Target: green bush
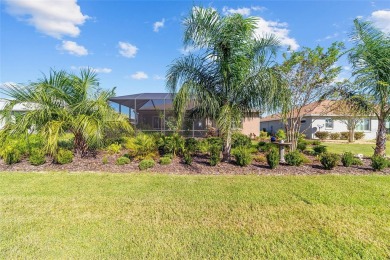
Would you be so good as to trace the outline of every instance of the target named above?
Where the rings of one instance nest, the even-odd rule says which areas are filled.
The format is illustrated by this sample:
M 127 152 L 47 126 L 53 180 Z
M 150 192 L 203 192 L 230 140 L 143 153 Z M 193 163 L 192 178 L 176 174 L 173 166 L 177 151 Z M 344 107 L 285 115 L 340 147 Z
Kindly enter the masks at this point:
M 163 156 L 165 157 L 161 157 L 160 160 L 160 164 L 163 165 L 167 165 L 171 164 L 172 161 L 171 158 L 167 157 Z
M 375 155 L 371 157 L 371 165 L 375 172 L 376 171 L 380 171 L 387 167 L 388 167 L 388 163 L 389 163 L 387 159 L 386 158 L 382 156 Z
M 349 132 L 340 132 L 340 139 L 343 140 L 348 140 L 349 138 Z
M 223 142 L 222 138 L 218 137 L 208 137 L 207 139 L 207 143 L 208 142 L 210 146 L 220 146 L 221 151 L 223 146 Z
M 141 170 L 145 170 L 151 168 L 152 168 L 156 165 L 155 164 L 154 160 L 149 159 L 146 159 L 142 160 L 139 164 L 139 169 Z
M 142 133 L 139 133 L 136 137 L 128 138 L 126 142 L 125 147 L 128 151 L 129 156 L 140 160 L 152 157 L 153 158 L 157 156 L 158 154 L 158 145 L 160 145 L 160 140 L 158 144 L 153 136 Z M 166 138 L 164 135 L 162 138 Z M 164 146 L 165 142 L 163 142 Z
M 253 157 L 252 159 L 252 155 L 249 149 L 244 146 L 239 146 L 241 147 L 237 147 L 232 150 L 232 154 L 235 158 L 236 162 L 239 166 L 246 166 L 250 164 L 251 164 Z
M 363 132 L 354 132 L 354 139 L 357 140 L 363 139 L 365 135 Z
M 102 163 L 104 164 L 108 164 L 108 157 L 106 156 L 105 155 L 102 159 Z
M 41 149 L 33 149 L 30 154 L 29 157 L 30 164 L 37 166 L 44 164 L 46 161 L 46 157 L 45 152 Z
M 121 144 L 116 143 L 112 143 L 114 144 L 109 145 L 106 149 L 109 154 L 118 154 L 120 151 L 122 147 Z
M 338 132 L 334 133 L 330 133 L 330 139 L 332 140 L 336 140 L 340 138 L 340 133 L 336 133 Z
M 326 146 L 322 145 L 317 145 L 313 147 L 313 152 L 314 150 L 315 155 L 319 155 L 327 152 L 327 150 Z
M 321 145 L 321 141 L 319 140 L 314 140 L 310 143 L 315 146 L 320 145 Z
M 130 163 L 130 159 L 126 157 L 123 156 L 119 157 L 116 161 L 116 165 L 123 165 L 128 164 Z
M 276 132 L 275 137 L 279 140 L 285 140 L 286 138 L 286 134 L 284 130 L 280 129 Z
M 222 148 L 219 144 L 212 144 L 214 145 L 210 145 L 209 149 L 210 155 L 210 161 L 209 161 L 211 166 L 216 166 L 220 161 L 220 155 Z
M 277 150 L 278 146 L 276 143 L 271 143 L 259 142 L 258 148 L 259 152 L 269 152 L 271 149 L 276 148 Z M 259 143 L 264 143 L 264 146 L 263 144 L 259 145 L 261 144 Z
M 293 151 L 295 152 L 290 152 L 285 155 L 285 159 L 287 164 L 293 166 L 300 166 L 304 162 L 304 158 L 303 154 L 302 154 L 298 151 Z
M 67 164 L 72 162 L 74 156 L 72 151 L 63 149 L 60 149 L 56 155 L 56 163 L 61 164 Z
M 9 165 L 14 164 L 20 162 L 22 157 L 21 154 L 20 150 L 13 146 L 9 145 L 8 145 L 1 151 L 1 155 L 5 163 Z
M 190 151 L 188 152 L 193 153 L 197 151 L 199 142 L 197 139 L 193 138 L 187 138 L 185 141 L 185 150 Z
M 210 148 L 209 141 L 208 143 L 207 139 L 202 139 L 198 142 L 197 151 L 203 154 L 205 154 L 209 152 Z
M 325 153 L 322 154 L 320 160 L 321 164 L 323 165 L 326 170 L 331 170 L 336 167 L 339 161 L 340 157 L 338 154 L 325 152 Z
M 267 162 L 271 169 L 272 169 L 276 168 L 279 164 L 279 161 L 280 159 L 278 150 L 276 148 L 271 148 L 267 154 L 266 159 L 267 157 Z
M 260 140 L 264 140 L 268 139 L 269 135 L 268 133 L 264 131 L 260 131 L 259 136 Z
M 191 165 L 193 161 L 193 157 L 191 152 L 187 150 L 183 152 L 183 160 L 185 164 L 190 165 Z
M 172 134 L 174 135 L 168 136 L 162 136 L 158 144 L 158 149 L 164 153 L 171 153 L 175 156 L 181 154 L 182 151 L 185 146 L 185 139 L 177 133 Z
M 363 165 L 362 159 L 361 161 L 359 158 L 355 158 L 354 156 L 352 163 L 352 165 Z
M 69 150 L 73 150 L 74 146 L 74 135 L 70 133 L 68 133 L 59 137 L 58 143 L 58 147 L 61 149 Z
M 234 133 L 232 136 L 232 143 L 231 147 L 233 148 L 240 147 L 250 147 L 252 143 L 251 144 L 251 139 L 246 135 L 239 133 Z
M 323 140 L 327 139 L 329 136 L 329 132 L 323 131 L 317 131 L 315 134 L 315 135 L 318 139 Z
M 307 141 L 303 140 L 302 140 L 298 142 L 297 145 L 297 150 L 301 151 L 302 152 L 306 150 L 307 149 L 307 145 L 308 145 Z
M 350 152 L 346 152 L 344 153 L 343 153 L 341 157 L 341 161 L 343 165 L 343 166 L 347 167 L 351 167 L 349 166 L 353 165 L 354 159 L 354 155 Z

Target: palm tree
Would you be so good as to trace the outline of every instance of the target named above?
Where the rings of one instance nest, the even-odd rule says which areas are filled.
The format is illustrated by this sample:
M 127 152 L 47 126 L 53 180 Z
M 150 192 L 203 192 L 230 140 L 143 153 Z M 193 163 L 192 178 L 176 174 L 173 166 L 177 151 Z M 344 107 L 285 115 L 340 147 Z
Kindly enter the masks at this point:
M 353 66 L 353 74 L 356 75 L 356 79 L 359 83 L 361 88 L 360 91 L 362 94 L 367 95 L 372 102 L 372 106 L 378 119 L 378 130 L 376 140 L 376 146 L 374 154 L 384 156 L 386 151 L 386 120 L 390 115 L 390 35 L 383 32 L 374 27 L 368 22 L 363 22 L 356 19 L 354 21 L 355 29 L 353 33 L 353 39 L 355 43 L 355 47 L 351 51 L 349 58 Z
M 199 50 L 197 55 L 192 54 L 176 59 L 167 72 L 167 87 L 169 91 L 175 94 L 174 105 L 175 110 L 181 122 L 185 109 L 190 102 L 193 107 L 192 112 L 193 117 L 209 118 L 215 120 L 218 128 L 224 140 L 224 161 L 229 160 L 231 147 L 232 130 L 240 126 L 245 116 L 252 115 L 256 111 L 275 108 L 277 103 L 270 99 L 277 94 L 278 78 L 270 66 L 277 49 L 277 40 L 271 36 L 259 39 L 255 36 L 256 18 L 244 18 L 238 14 L 222 17 L 214 10 L 194 7 L 188 18 L 184 22 L 185 29 L 184 38 L 185 47 L 191 47 Z
M 108 131 L 119 129 L 130 132 L 132 129 L 127 118 L 115 112 L 108 104 L 108 98 L 113 96 L 114 90 L 106 91 L 100 90 L 96 73 L 90 69 L 82 69 L 79 76 L 62 71 L 51 71 L 48 77 L 44 75 L 43 79 L 41 79 L 24 87 L 13 85 L 8 86 L 1 91 L 11 98 L 0 115 L 5 119 L 5 131 L 10 134 L 14 134 L 25 133 L 31 130 L 43 136 L 46 141 L 46 149 L 48 154 L 55 155 L 57 151 L 59 137 L 66 132 L 70 132 L 74 134 L 74 149 L 75 153 L 85 157 L 89 148 L 101 146 L 104 140 L 105 135 Z M 20 103 L 30 108 L 30 110 L 24 113 L 18 120 L 14 120 L 12 113 L 13 108 Z

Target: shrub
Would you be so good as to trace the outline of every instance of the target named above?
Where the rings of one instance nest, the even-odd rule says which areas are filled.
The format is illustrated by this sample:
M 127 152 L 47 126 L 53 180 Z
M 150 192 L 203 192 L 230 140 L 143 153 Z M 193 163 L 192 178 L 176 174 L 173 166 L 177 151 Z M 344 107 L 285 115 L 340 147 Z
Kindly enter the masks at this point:
M 315 135 L 318 139 L 323 140 L 327 139 L 329 136 L 329 132 L 323 131 L 317 131 L 315 134 Z
M 347 152 L 343 153 L 341 157 L 341 161 L 343 165 L 343 166 L 347 167 L 351 167 L 349 166 L 353 165 L 354 159 L 354 157 L 352 153 L 350 152 Z
M 69 150 L 61 149 L 60 149 L 56 155 L 55 157 L 56 157 L 55 161 L 59 164 L 67 164 L 72 162 L 73 160 L 73 152 Z
M 130 163 L 130 159 L 126 157 L 123 156 L 119 157 L 116 161 L 116 165 L 123 165 L 128 164 Z
M 319 155 L 327 152 L 327 150 L 326 146 L 322 145 L 317 145 L 313 147 L 313 152 L 314 150 L 315 155 Z
M 171 158 L 167 157 L 163 156 L 165 157 L 161 157 L 160 160 L 160 164 L 163 165 L 167 165 L 171 164 L 172 161 Z
M 340 139 L 343 140 L 348 140 L 349 138 L 349 132 L 340 132 Z
M 268 152 L 272 149 L 274 148 L 277 149 L 278 147 L 278 145 L 274 143 L 265 143 L 264 145 L 260 145 L 261 142 L 259 142 L 258 149 L 261 152 Z
M 376 155 L 375 155 L 371 157 L 371 165 L 375 172 L 376 171 L 380 171 L 387 167 L 388 165 L 388 161 L 385 157 Z
M 362 159 L 361 161 L 359 158 L 355 158 L 355 156 L 352 161 L 352 165 L 363 165 Z
M 250 152 L 246 147 L 242 146 L 241 146 L 232 150 L 232 153 L 235 158 L 236 162 L 239 166 L 246 166 L 252 163 L 252 156 Z
M 276 132 L 275 137 L 279 140 L 285 140 L 286 138 L 286 134 L 284 130 L 280 129 Z
M 22 157 L 21 154 L 20 150 L 13 146 L 9 145 L 8 145 L 2 150 L 1 155 L 5 163 L 9 165 L 20 162 Z
M 276 148 L 271 148 L 267 154 L 266 159 L 267 157 L 267 162 L 271 169 L 272 169 L 276 168 L 279 164 L 279 153 L 277 149 Z
M 207 140 L 209 144 L 209 145 L 214 146 L 212 145 L 220 146 L 222 150 L 223 142 L 222 138 L 218 137 L 210 137 L 208 138 L 207 139 Z
M 185 164 L 190 165 L 192 164 L 193 160 L 192 153 L 189 151 L 184 151 L 183 154 L 183 160 Z
M 303 140 L 301 141 L 299 141 L 297 145 L 297 150 L 301 151 L 302 152 L 306 150 L 307 148 L 307 141 Z
M 208 153 L 210 149 L 208 148 L 210 148 L 209 141 L 208 143 L 207 139 L 201 139 L 198 143 L 197 151 L 198 151 L 203 154 L 204 154 Z
M 354 139 L 357 140 L 363 139 L 365 135 L 363 132 L 354 132 Z
M 142 160 L 139 164 L 139 169 L 141 170 L 145 170 L 151 168 L 152 168 L 156 165 L 155 164 L 154 160 L 149 159 L 146 159 Z
M 118 154 L 120 151 L 122 147 L 121 144 L 116 143 L 112 143 L 114 144 L 109 145 L 106 149 L 109 154 Z
M 340 137 L 340 133 L 330 133 L 330 139 L 335 140 L 339 139 Z
M 325 152 L 325 153 L 322 154 L 320 160 L 321 164 L 323 165 L 326 170 L 331 170 L 336 167 L 338 163 L 340 158 L 338 154 Z
M 255 161 L 260 163 L 264 163 L 268 161 L 267 160 L 266 157 L 262 154 L 258 154 L 254 156 L 253 159 Z
M 141 160 L 149 157 L 153 157 L 157 156 L 158 149 L 157 148 L 157 143 L 153 136 L 141 133 L 136 136 L 137 137 L 129 138 L 124 146 L 128 149 L 128 153 L 130 157 L 134 157 L 137 159 L 141 159 Z
M 214 144 L 209 147 L 210 157 L 210 161 L 209 161 L 211 166 L 216 166 L 220 161 L 220 156 L 221 150 L 222 150 L 220 145 L 216 144 Z
M 192 153 L 196 152 L 196 151 L 198 148 L 198 143 L 199 143 L 197 139 L 193 138 L 187 138 L 185 141 L 185 149 L 190 152 Z
M 61 149 L 69 150 L 73 150 L 74 146 L 74 135 L 70 133 L 68 133 L 61 136 L 58 141 L 58 147 Z
M 105 155 L 102 159 L 102 163 L 105 164 L 109 163 L 108 162 L 108 157 L 106 156 Z
M 285 159 L 287 164 L 289 165 L 296 166 L 301 166 L 304 161 L 303 157 L 305 157 L 298 151 L 293 151 L 295 152 L 291 152 L 285 155 Z
M 232 143 L 231 147 L 233 148 L 240 147 L 250 147 L 251 145 L 251 139 L 246 135 L 239 133 L 234 133 L 232 136 Z
M 269 134 L 268 133 L 264 131 L 260 131 L 259 136 L 260 140 L 264 140 L 268 139 Z
M 46 158 L 45 153 L 42 149 L 33 149 L 30 154 L 29 158 L 30 164 L 37 166 L 40 165 L 44 164 L 46 162 Z
M 311 144 L 315 146 L 318 145 L 322 144 L 321 143 L 321 141 L 317 140 L 313 140 Z

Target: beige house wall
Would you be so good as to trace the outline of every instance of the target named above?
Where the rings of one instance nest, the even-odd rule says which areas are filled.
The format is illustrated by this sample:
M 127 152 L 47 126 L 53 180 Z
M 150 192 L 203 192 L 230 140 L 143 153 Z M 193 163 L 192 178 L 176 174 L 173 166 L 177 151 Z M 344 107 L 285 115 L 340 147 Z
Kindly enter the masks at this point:
M 260 123 L 260 119 L 259 117 L 255 117 L 253 118 L 246 118 L 244 119 L 241 132 L 244 134 L 249 136 L 251 133 L 256 135 L 257 136 L 259 135 Z

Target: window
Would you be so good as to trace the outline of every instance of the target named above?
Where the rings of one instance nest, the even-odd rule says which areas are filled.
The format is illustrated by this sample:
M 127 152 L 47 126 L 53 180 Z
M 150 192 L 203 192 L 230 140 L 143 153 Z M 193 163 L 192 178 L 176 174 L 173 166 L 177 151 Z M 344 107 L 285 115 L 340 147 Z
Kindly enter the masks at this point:
M 325 129 L 333 129 L 333 119 L 329 118 L 325 119 Z
M 156 129 L 160 129 L 160 118 L 156 116 L 154 116 L 153 119 L 153 128 Z
M 359 131 L 370 131 L 370 119 L 368 118 L 364 118 L 366 119 L 362 119 L 356 126 L 356 129 L 354 130 Z
M 301 122 L 302 124 L 306 123 L 306 120 L 304 119 L 305 120 L 301 120 Z

